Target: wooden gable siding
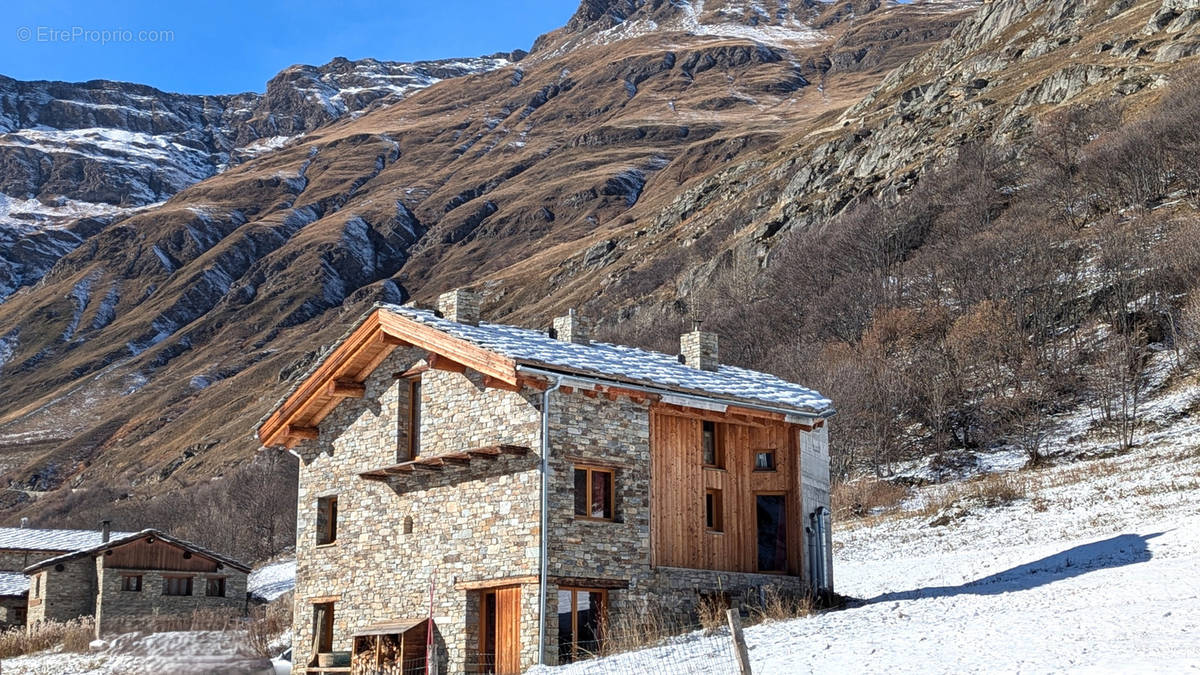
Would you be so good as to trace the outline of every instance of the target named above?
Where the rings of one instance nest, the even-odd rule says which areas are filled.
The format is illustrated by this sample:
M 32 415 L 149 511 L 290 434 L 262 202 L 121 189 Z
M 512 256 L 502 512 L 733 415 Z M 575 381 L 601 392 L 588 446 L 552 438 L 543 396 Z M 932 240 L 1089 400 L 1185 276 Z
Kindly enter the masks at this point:
M 143 538 L 105 551 L 103 555 L 105 568 L 148 569 L 170 571 L 216 572 L 218 563 L 204 556 L 193 553 L 190 558 L 184 558 L 185 550 L 155 537 L 152 545 Z
M 702 467 L 702 421 L 707 415 L 690 415 L 671 409 L 656 407 L 651 414 L 651 519 L 652 561 L 653 565 L 741 572 L 758 572 L 756 493 L 786 494 L 787 498 L 788 573 L 796 575 L 802 570 L 802 533 L 797 454 L 790 425 L 779 423 L 756 426 L 725 422 L 718 426 L 724 450 L 724 469 Z M 721 489 L 723 508 L 723 533 L 711 532 L 706 529 L 705 494 L 706 489 Z M 776 471 L 755 473 L 753 466 L 755 451 L 771 450 L 775 451 Z

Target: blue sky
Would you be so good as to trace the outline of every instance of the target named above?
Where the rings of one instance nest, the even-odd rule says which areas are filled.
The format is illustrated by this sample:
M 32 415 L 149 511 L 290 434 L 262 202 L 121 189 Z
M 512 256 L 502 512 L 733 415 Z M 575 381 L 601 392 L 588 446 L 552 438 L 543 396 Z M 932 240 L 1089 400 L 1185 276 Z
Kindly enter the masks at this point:
M 480 55 L 529 47 L 536 36 L 563 25 L 578 5 L 578 0 L 415 0 L 328 2 L 261 0 L 204 3 L 184 0 L 63 2 L 59 0 L 9 0 L 0 16 L 0 74 L 24 80 L 39 79 L 75 81 L 106 79 L 144 83 L 169 91 L 203 94 L 263 91 L 267 80 L 283 68 L 296 63 L 322 64 L 337 56 L 402 61 Z

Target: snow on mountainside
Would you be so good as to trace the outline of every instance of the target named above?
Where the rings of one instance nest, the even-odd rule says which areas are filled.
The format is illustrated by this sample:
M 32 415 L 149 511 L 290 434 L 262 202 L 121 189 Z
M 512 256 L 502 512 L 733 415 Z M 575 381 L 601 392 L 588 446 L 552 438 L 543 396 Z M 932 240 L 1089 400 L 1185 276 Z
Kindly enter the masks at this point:
M 157 205 L 185 188 L 241 162 L 283 146 L 310 131 L 346 115 L 393 102 L 439 81 L 503 67 L 521 52 L 484 57 L 408 63 L 338 58 L 321 67 L 298 65 L 283 70 L 268 83 L 265 94 L 199 96 L 164 92 L 144 85 L 104 81 L 77 83 L 19 81 L 0 76 L 0 302 L 20 287 L 36 282 L 57 259 L 76 247 L 97 227 L 77 227 L 79 218 L 95 219 L 100 226 L 131 215 L 137 208 Z

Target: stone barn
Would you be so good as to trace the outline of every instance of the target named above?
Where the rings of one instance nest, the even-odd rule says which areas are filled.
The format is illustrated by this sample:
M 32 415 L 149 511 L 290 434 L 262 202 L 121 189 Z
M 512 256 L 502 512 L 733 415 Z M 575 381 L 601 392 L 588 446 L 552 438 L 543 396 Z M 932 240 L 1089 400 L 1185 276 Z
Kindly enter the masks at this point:
M 240 616 L 246 612 L 246 580 L 250 568 L 244 564 L 154 529 L 148 529 L 103 541 L 93 546 L 40 561 L 24 569 L 29 580 L 28 621 L 34 623 L 44 620 L 64 621 L 84 616 L 95 616 L 98 634 L 143 630 L 175 630 L 186 628 L 195 610 L 204 609 Z
M 441 672 L 516 673 L 540 662 L 554 665 L 584 658 L 603 649 L 606 631 L 653 607 L 686 615 L 707 595 L 737 603 L 770 586 L 797 593 L 832 590 L 827 431 L 832 404 L 819 393 L 771 375 L 718 363 L 718 336 L 697 329 L 682 335 L 678 356 L 590 341 L 585 321 L 571 313 L 543 331 L 480 322 L 478 297 L 460 290 L 440 297 L 438 311 L 391 305 L 377 306 L 299 382 L 257 430 L 264 446 L 285 446 L 300 458 L 293 672 L 399 672 L 423 661 L 429 643 Z

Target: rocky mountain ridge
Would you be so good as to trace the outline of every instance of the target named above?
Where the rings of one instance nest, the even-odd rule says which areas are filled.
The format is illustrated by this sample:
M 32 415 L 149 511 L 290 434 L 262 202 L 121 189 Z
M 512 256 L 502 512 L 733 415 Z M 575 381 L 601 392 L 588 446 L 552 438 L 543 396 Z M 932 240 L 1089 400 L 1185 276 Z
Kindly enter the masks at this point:
M 476 58 L 407 63 L 337 58 L 322 66 L 293 65 L 268 81 L 265 94 L 248 93 L 213 96 L 168 93 L 144 85 L 100 80 L 80 83 L 18 81 L 0 76 L 0 301 L 21 287 L 35 282 L 59 257 L 78 246 L 91 232 L 150 205 L 160 203 L 181 190 L 241 162 L 294 141 L 297 137 L 343 116 L 395 101 L 436 82 L 505 66 L 520 53 Z

